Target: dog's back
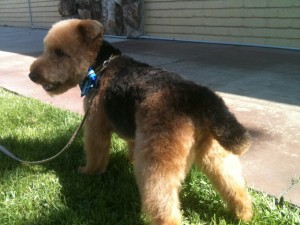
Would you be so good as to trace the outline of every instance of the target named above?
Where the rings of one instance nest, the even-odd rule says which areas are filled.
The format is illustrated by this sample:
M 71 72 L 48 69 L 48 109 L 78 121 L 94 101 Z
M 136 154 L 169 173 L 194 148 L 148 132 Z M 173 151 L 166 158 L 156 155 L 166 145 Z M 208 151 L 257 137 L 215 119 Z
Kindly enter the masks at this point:
M 183 114 L 192 118 L 202 130 L 205 125 L 209 130 L 215 139 L 227 150 L 239 155 L 246 151 L 250 145 L 251 141 L 250 135 L 244 127 L 240 124 L 232 113 L 230 113 L 224 102 L 219 96 L 209 89 L 182 78 L 178 75 L 161 69 L 152 67 L 146 64 L 138 62 L 126 56 L 121 56 L 112 63 L 115 73 L 106 90 L 104 96 L 104 104 L 107 115 L 116 130 L 121 136 L 134 139 L 136 128 L 136 112 L 142 109 L 145 117 L 148 115 L 147 109 L 153 111 L 158 110 L 156 120 L 164 117 L 159 112 L 168 113 L 172 119 L 172 114 Z M 142 106 L 147 98 L 153 98 L 153 96 L 160 98 L 159 102 L 160 106 L 155 105 L 149 106 Z

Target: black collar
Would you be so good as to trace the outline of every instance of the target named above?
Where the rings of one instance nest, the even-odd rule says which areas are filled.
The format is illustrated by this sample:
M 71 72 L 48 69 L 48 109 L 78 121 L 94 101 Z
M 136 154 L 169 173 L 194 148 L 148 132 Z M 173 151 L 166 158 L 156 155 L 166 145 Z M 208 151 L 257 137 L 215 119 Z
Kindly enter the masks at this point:
M 108 42 L 104 40 L 103 40 L 101 45 L 98 51 L 98 54 L 96 58 L 94 63 L 92 64 L 92 68 L 96 68 L 94 69 L 101 67 L 103 65 L 104 61 L 106 61 L 113 55 L 121 55 L 121 51 L 119 49 L 115 48 Z
M 104 40 L 103 41 L 98 51 L 98 54 L 95 61 L 92 65 L 88 70 L 86 77 L 83 82 L 79 85 L 81 90 L 81 97 L 88 95 L 89 95 L 90 91 L 95 88 L 98 88 L 100 83 L 101 72 L 106 68 L 108 63 L 117 56 L 121 56 L 121 52 L 120 50 L 115 48 L 108 42 Z

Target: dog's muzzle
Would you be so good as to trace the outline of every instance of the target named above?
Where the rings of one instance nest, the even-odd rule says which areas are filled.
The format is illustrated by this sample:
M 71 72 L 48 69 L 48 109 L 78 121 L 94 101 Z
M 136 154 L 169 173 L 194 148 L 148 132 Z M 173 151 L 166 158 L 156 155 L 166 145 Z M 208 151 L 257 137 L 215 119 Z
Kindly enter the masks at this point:
M 30 72 L 29 77 L 34 83 L 39 84 L 42 86 L 45 91 L 50 92 L 57 90 L 62 84 L 59 82 L 48 82 L 43 79 L 44 78 L 39 75 L 39 74 L 34 72 Z

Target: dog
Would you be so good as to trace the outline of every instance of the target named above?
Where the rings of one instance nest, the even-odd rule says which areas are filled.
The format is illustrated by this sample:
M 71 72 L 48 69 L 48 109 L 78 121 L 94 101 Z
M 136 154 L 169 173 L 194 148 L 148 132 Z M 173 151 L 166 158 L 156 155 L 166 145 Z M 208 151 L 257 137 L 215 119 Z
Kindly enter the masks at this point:
M 214 92 L 209 89 L 182 78 L 178 75 L 137 61 L 123 54 L 103 39 L 103 27 L 99 21 L 71 19 L 55 23 L 44 39 L 44 52 L 31 64 L 29 77 L 32 81 L 42 86 L 45 91 L 51 95 L 58 95 L 83 82 L 87 79 L 87 72 L 90 67 L 96 70 L 103 68 L 101 74 L 97 75 L 98 84 L 93 85 L 96 93 L 92 99 L 92 92 L 86 93 L 84 100 L 84 109 L 87 110 L 90 101 L 92 101 L 84 128 L 84 148 L 86 156 L 86 165 L 79 168 L 79 172 L 85 174 L 105 173 L 108 163 L 112 131 L 128 142 L 129 157 L 133 162 L 135 175 L 140 194 L 143 210 L 155 225 L 178 225 L 182 223 L 178 193 L 187 173 L 194 164 L 209 177 L 218 192 L 238 219 L 249 221 L 252 217 L 252 202 L 241 173 L 241 169 L 238 156 L 247 151 L 251 144 L 251 138 L 248 131 L 242 126 L 228 109 L 223 100 Z

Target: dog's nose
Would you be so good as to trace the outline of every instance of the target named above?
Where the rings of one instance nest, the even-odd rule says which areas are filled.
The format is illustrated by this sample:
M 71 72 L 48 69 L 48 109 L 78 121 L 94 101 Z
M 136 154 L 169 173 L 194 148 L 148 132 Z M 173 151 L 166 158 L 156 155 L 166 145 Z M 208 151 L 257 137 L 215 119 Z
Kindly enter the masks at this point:
M 37 82 L 39 77 L 39 75 L 38 74 L 34 72 L 30 72 L 29 74 L 29 78 L 34 82 Z

